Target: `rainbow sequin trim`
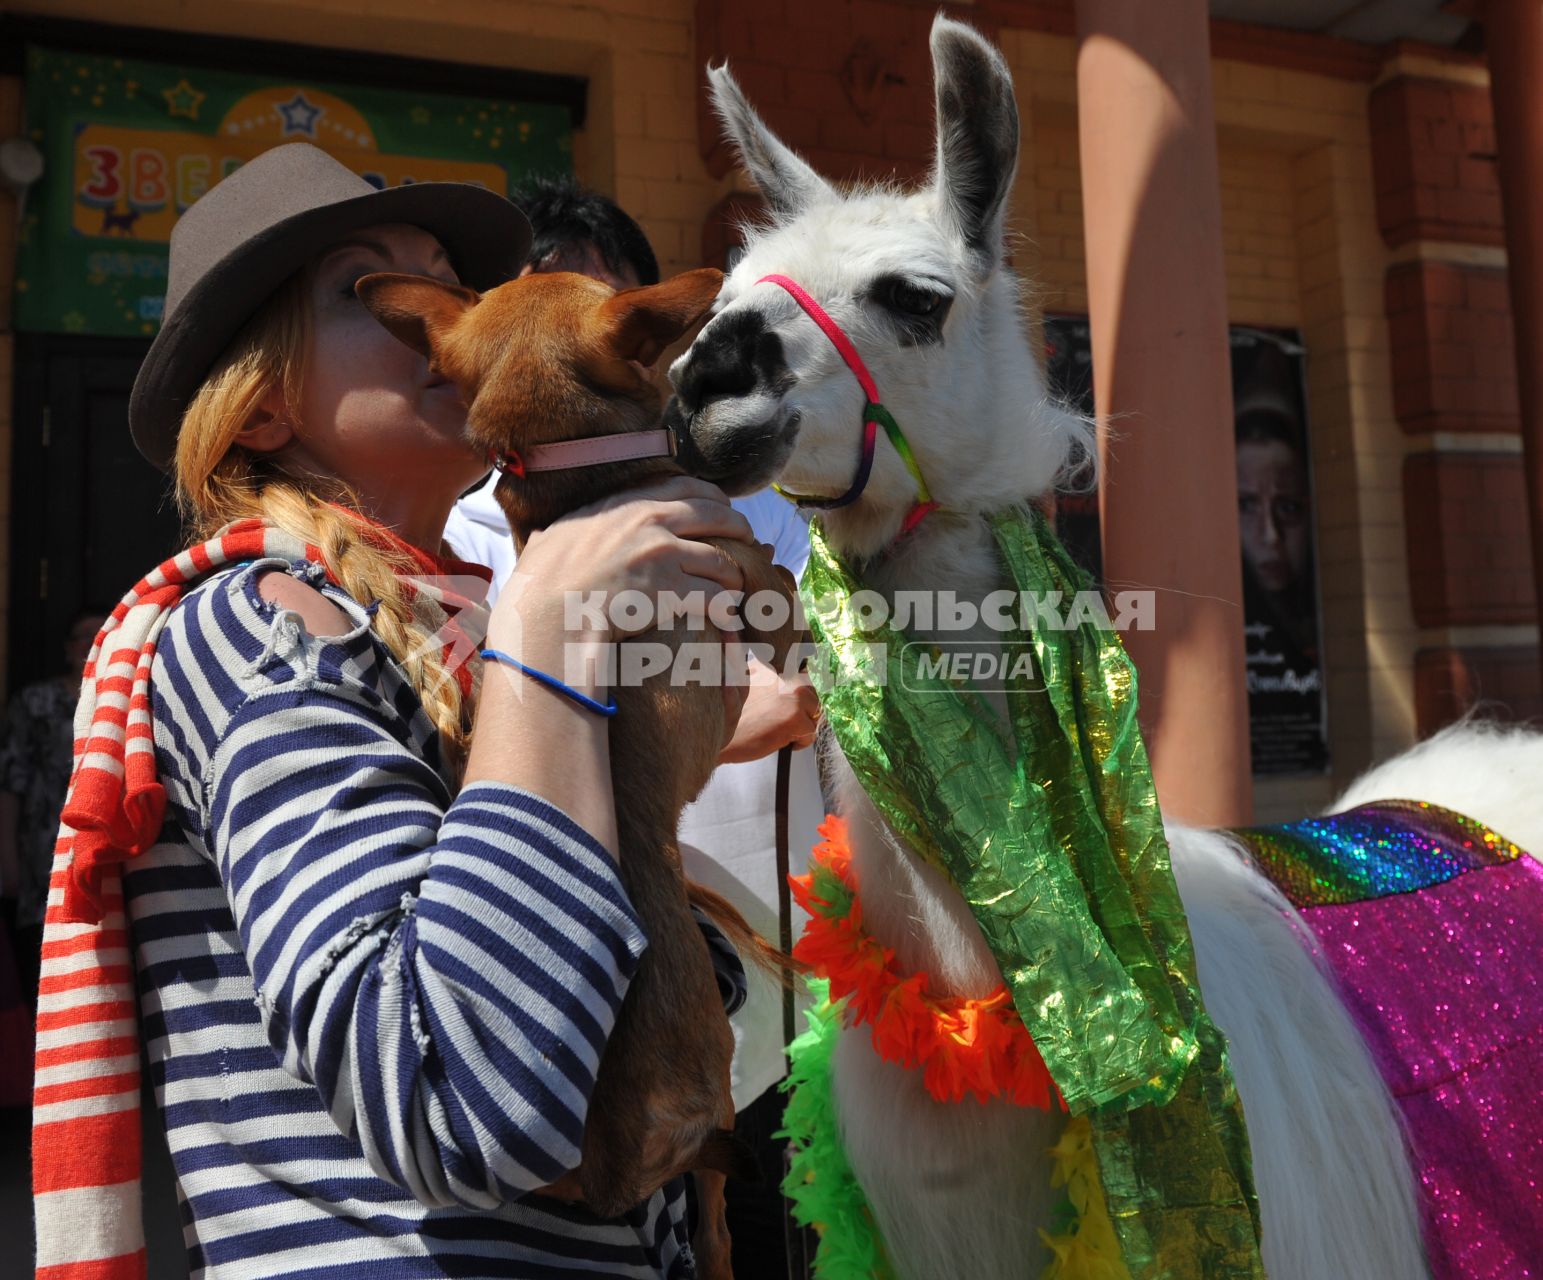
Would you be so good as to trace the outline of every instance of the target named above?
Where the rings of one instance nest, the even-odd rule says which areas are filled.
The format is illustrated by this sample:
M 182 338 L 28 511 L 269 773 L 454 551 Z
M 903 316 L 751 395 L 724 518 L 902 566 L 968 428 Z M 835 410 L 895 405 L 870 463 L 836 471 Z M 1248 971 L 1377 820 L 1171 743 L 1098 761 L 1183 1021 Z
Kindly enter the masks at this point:
M 1517 845 L 1475 819 L 1438 806 L 1415 801 L 1381 801 L 1348 811 L 1286 824 L 1235 830 L 1234 834 L 1244 843 L 1261 870 L 1298 909 L 1365 901 L 1431 887 L 1470 871 L 1512 862 L 1523 853 Z

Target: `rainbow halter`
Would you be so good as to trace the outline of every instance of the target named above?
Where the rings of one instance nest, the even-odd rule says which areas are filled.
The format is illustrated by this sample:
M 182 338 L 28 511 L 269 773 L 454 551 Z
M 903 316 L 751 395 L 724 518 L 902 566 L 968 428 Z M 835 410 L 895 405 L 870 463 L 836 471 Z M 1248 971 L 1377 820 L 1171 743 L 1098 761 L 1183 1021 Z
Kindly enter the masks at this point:
M 917 497 L 901 524 L 900 536 L 907 534 L 940 505 L 931 495 L 908 443 L 894 418 L 880 401 L 875 381 L 848 336 L 809 293 L 789 277 L 779 274 L 768 274 L 755 283 L 773 283 L 784 289 L 824 333 L 857 379 L 866 397 L 863 413 L 864 430 L 862 451 L 855 478 L 846 492 L 835 498 L 822 498 L 795 494 L 777 485 L 772 486 L 779 494 L 800 506 L 825 510 L 838 508 L 854 502 L 863 492 L 870 477 L 876 446 L 877 426 L 881 426 L 915 482 Z

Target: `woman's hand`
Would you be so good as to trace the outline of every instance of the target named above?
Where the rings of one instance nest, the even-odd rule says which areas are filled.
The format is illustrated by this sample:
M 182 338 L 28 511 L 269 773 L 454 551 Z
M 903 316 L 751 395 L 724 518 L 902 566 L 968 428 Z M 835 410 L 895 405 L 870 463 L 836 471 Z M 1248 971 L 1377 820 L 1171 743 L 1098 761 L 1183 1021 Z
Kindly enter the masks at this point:
M 745 696 L 732 737 L 719 755 L 719 763 L 738 763 L 762 758 L 788 745 L 800 750 L 813 743 L 820 715 L 819 699 L 807 675 L 799 673 L 786 677 L 752 657 Z
M 615 623 L 608 603 L 624 590 L 642 593 L 657 608 L 661 594 L 669 593 L 695 606 L 683 612 L 688 619 L 708 611 L 718 594 L 742 588 L 742 573 L 732 559 L 700 538 L 727 538 L 755 542 L 748 524 L 715 486 L 683 475 L 616 495 L 570 513 L 528 540 L 491 614 L 487 643 L 601 703 L 609 696 L 602 651 L 629 632 L 646 628 L 653 618 L 641 617 L 636 626 Z M 606 719 L 505 666 L 491 662 L 486 665 L 465 781 L 498 781 L 524 787 L 557 805 L 615 855 L 617 842 Z M 725 723 L 734 709 L 725 701 Z
M 755 542 L 749 525 L 718 487 L 691 477 L 679 476 L 614 495 L 576 510 L 530 536 L 490 621 L 490 638 L 496 648 L 501 629 L 549 625 L 553 619 L 587 622 L 589 640 L 615 640 L 647 628 L 649 618 L 632 625 L 613 617 L 608 603 L 624 591 L 638 591 L 656 604 L 662 595 L 696 606 L 683 615 L 696 624 L 718 593 L 742 588 L 742 572 L 730 557 L 704 540 L 723 537 Z M 592 627 L 597 613 L 604 619 L 598 634 Z M 585 609 L 582 603 L 598 599 L 601 607 Z

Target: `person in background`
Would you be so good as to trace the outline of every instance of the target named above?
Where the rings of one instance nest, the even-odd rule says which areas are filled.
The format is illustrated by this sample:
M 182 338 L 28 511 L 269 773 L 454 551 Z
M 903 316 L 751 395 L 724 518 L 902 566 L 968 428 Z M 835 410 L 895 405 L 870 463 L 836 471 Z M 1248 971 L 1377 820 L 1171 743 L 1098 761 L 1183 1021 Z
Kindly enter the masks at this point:
M 660 275 L 657 260 L 645 233 L 635 220 L 608 197 L 584 188 L 570 176 L 535 179 L 524 195 L 515 198 L 533 227 L 533 243 L 522 273 L 567 271 L 587 275 L 620 290 L 659 283 Z
M 64 670 L 59 674 L 18 689 L 7 708 L 0 745 L 0 895 L 15 898 L 15 946 L 19 981 L 30 1002 L 36 1000 L 41 942 L 55 839 L 73 761 L 73 716 L 80 689 L 82 671 L 96 634 L 105 620 L 104 613 L 94 611 L 79 613 L 71 623 L 64 647 Z
M 824 808 L 813 753 L 809 751 L 818 721 L 818 700 L 806 677 L 785 678 L 756 663 L 738 728 L 703 794 L 683 815 L 680 836 L 687 875 L 727 897 L 763 936 L 776 940 L 778 923 L 775 828 L 776 752 L 786 744 L 800 749 L 793 755 L 789 792 L 789 848 L 792 873 L 803 874 Z M 771 1136 L 781 1127 L 782 1097 L 777 1086 L 785 1073 L 781 989 L 752 965 L 747 1002 L 732 1019 L 736 1048 L 732 1071 L 738 1135 L 756 1149 L 764 1183 L 754 1188 L 731 1180 L 726 1189 L 735 1274 L 741 1280 L 788 1275 L 781 1190 L 783 1145 Z M 657 258 L 640 226 L 613 201 L 566 178 L 539 180 L 516 200 L 533 227 L 533 245 L 521 273 L 573 270 L 623 290 L 659 282 Z M 457 503 L 444 534 L 461 555 L 492 567 L 495 592 L 512 571 L 516 553 L 507 523 L 494 497 L 497 473 Z M 810 552 L 807 526 L 792 504 L 768 490 L 732 500 L 758 540 L 773 547 L 775 561 L 800 577 Z

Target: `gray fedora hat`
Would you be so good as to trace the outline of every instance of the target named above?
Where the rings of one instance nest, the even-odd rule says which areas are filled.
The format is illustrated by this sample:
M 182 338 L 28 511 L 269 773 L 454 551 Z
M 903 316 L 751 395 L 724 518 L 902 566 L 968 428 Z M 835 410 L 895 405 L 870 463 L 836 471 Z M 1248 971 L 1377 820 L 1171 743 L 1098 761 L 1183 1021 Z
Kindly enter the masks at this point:
M 169 274 L 162 325 L 137 375 L 129 403 L 129 424 L 136 447 L 158 468 L 170 470 L 183 413 L 210 370 L 248 320 L 278 288 L 318 252 L 355 230 L 382 223 L 406 223 L 431 232 L 444 246 L 462 282 L 483 291 L 513 276 L 524 262 L 531 240 L 531 227 L 517 208 L 504 197 L 470 183 L 436 182 L 377 189 L 325 152 L 307 143 L 291 143 L 264 152 L 215 185 L 178 220 L 171 235 Z

